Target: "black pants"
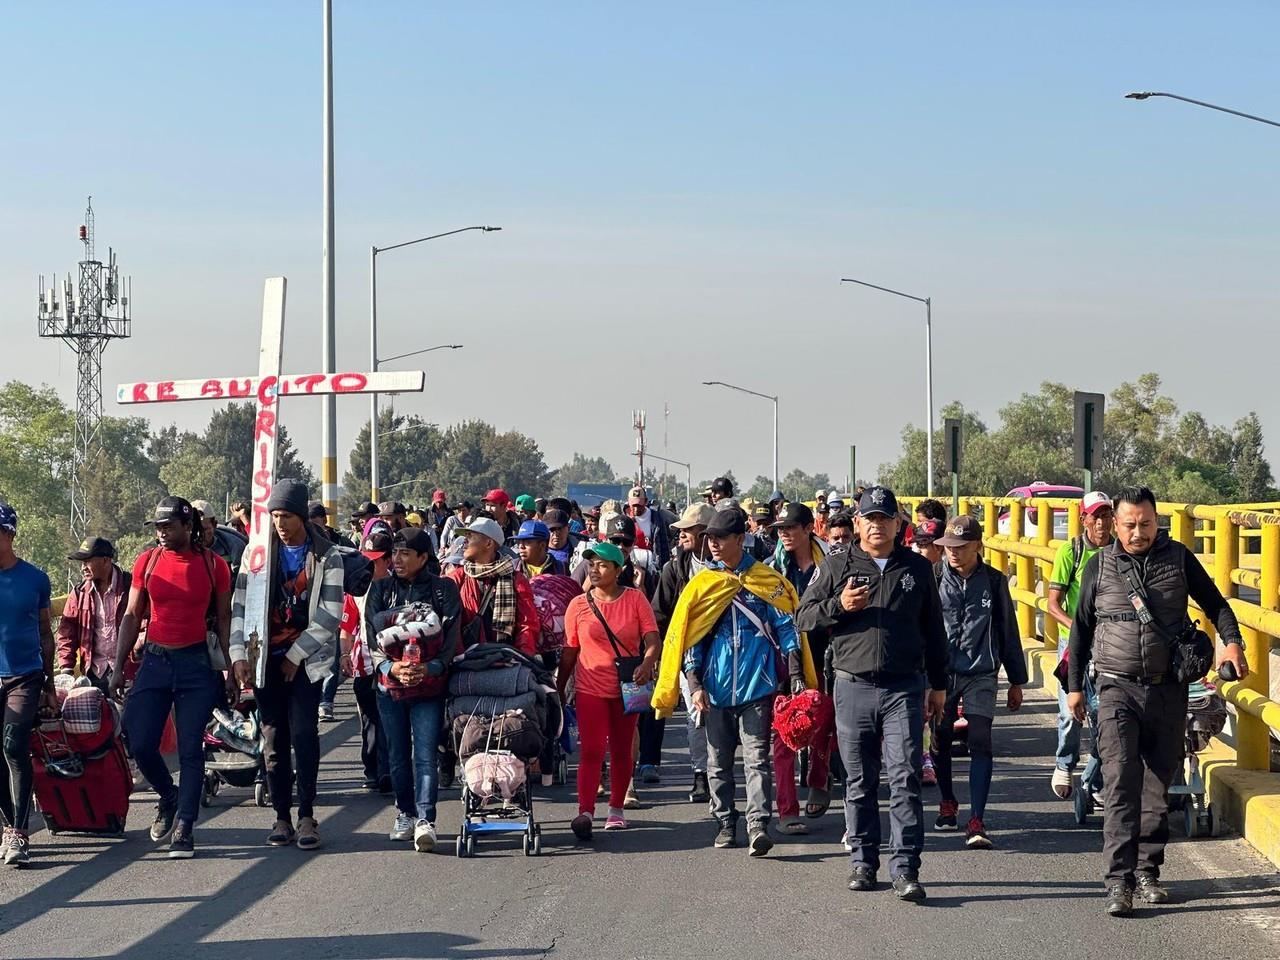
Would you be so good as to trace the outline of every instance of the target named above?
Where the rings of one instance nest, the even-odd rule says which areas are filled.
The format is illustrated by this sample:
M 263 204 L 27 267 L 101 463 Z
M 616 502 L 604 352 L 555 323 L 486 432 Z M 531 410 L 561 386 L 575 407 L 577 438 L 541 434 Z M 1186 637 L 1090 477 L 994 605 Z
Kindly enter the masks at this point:
M 1107 864 L 1106 882 L 1133 885 L 1136 873 L 1146 873 L 1158 878 L 1169 836 L 1168 789 L 1184 759 L 1187 688 L 1181 684 L 1143 685 L 1100 675 L 1097 744 L 1102 766 L 1104 802 L 1103 846 Z
M 299 818 L 312 817 L 319 769 L 318 708 L 321 697 L 322 681 L 311 683 L 304 666 L 299 667 L 292 681 L 285 681 L 281 668 L 284 656 L 272 654 L 268 661 L 264 686 L 257 690 L 257 701 L 266 748 L 265 764 L 275 810 L 279 819 L 291 820 L 294 772 L 296 767 Z
M 0 762 L 0 812 L 4 826 L 11 826 L 22 831 L 27 831 L 33 784 L 33 769 L 29 742 L 39 706 L 45 674 L 41 671 L 20 676 L 0 678 L 0 714 L 2 718 L 3 762 Z
M 638 725 L 639 745 L 638 763 L 642 766 L 646 765 L 661 766 L 663 740 L 665 735 L 666 719 L 657 719 L 654 711 L 645 711 L 639 715 Z
M 390 776 L 386 740 L 381 724 L 377 701 L 377 677 L 354 677 L 352 682 L 361 728 L 361 758 L 365 778 L 379 781 Z

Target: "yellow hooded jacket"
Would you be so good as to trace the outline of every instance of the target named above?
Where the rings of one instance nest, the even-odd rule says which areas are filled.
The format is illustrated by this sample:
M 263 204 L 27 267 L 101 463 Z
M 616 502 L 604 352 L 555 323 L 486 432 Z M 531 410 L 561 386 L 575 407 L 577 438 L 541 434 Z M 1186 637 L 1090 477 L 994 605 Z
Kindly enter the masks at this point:
M 783 613 L 794 615 L 799 603 L 799 597 L 793 585 L 775 570 L 758 561 L 740 574 L 722 569 L 703 569 L 692 578 L 681 593 L 667 628 L 658 677 L 651 703 L 660 719 L 670 716 L 679 698 L 679 679 L 685 653 L 708 636 L 740 590 L 745 589 Z M 816 671 L 805 633 L 798 631 L 805 682 L 808 688 L 816 689 L 818 685 Z

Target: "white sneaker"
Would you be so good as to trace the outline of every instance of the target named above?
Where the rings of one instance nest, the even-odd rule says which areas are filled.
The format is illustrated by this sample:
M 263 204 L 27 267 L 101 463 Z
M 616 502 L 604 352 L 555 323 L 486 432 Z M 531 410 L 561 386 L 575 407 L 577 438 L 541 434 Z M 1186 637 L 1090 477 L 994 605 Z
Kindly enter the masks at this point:
M 436 830 L 431 822 L 424 820 L 418 820 L 413 835 L 415 849 L 419 852 L 431 852 L 435 847 L 437 840 Z
M 394 841 L 406 841 L 414 838 L 415 828 L 415 821 L 413 817 L 403 812 L 398 812 L 392 829 L 389 834 L 389 838 Z

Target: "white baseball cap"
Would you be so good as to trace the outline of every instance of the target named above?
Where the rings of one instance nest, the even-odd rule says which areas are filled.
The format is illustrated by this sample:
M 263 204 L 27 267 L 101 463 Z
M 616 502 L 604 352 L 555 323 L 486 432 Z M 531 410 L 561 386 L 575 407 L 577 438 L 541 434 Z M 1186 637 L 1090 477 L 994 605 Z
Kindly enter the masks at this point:
M 488 537 L 500 546 L 505 543 L 505 534 L 496 521 L 489 517 L 481 517 L 474 520 L 468 525 L 462 528 L 462 533 L 477 533 Z
M 1081 514 L 1090 515 L 1103 507 L 1114 509 L 1112 500 L 1108 495 L 1100 491 L 1094 491 L 1089 493 L 1083 498 L 1081 508 Z

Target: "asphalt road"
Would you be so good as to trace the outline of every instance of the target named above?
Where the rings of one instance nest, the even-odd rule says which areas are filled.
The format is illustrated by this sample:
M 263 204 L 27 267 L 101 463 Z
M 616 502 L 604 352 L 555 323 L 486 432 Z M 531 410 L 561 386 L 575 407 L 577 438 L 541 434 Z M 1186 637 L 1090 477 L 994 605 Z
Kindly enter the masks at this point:
M 544 856 L 527 860 L 513 840 L 484 841 L 475 860 L 456 859 L 451 841 L 461 813 L 456 789 L 441 796 L 441 852 L 426 856 L 385 838 L 392 818 L 385 799 L 361 792 L 349 687 L 339 695 L 339 723 L 323 726 L 321 851 L 313 853 L 264 846 L 272 812 L 254 807 L 248 791 L 225 790 L 197 827 L 198 858 L 171 862 L 146 838 L 155 796 L 137 793 L 125 841 L 35 834 L 30 869 L 0 871 L 0 958 L 181 958 L 185 960 L 364 958 L 722 958 L 807 957 L 912 958 L 1047 957 L 1280 958 L 1280 876 L 1240 839 L 1175 840 L 1164 875 L 1177 902 L 1119 921 L 1103 916 L 1099 822 L 1080 829 L 1046 786 L 1053 744 L 1052 703 L 1032 696 L 1021 714 L 996 721 L 997 775 L 987 819 L 997 850 L 967 851 L 959 835 L 929 836 L 922 875 L 930 897 L 924 905 L 899 904 L 887 888 L 857 895 L 845 889 L 849 861 L 840 844 L 841 809 L 837 803 L 809 837 L 781 840 L 766 860 L 749 860 L 745 850 L 712 850 L 713 823 L 687 801 L 682 728 L 671 733 L 663 785 L 641 790 L 647 808 L 634 813 L 629 832 L 597 835 L 593 850 L 575 844 L 566 826 L 574 811 L 570 786 L 543 790 Z M 929 822 L 936 813 L 936 794 L 927 797 Z

